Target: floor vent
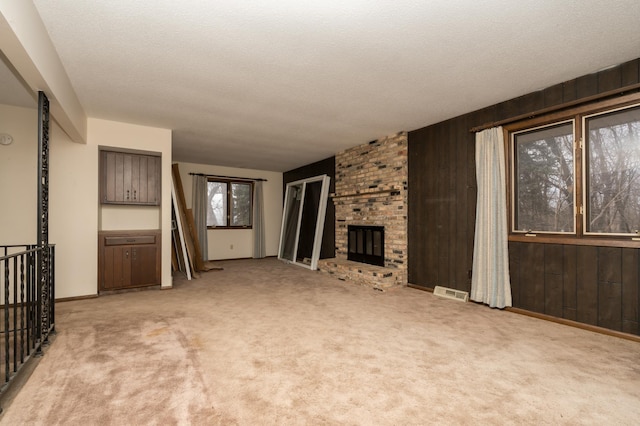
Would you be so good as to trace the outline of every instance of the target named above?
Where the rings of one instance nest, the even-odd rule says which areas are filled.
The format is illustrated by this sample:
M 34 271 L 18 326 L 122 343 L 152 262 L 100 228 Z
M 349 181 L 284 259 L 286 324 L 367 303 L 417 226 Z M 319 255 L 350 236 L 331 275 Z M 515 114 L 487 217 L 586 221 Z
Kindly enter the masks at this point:
M 445 298 L 450 299 L 466 302 L 468 301 L 468 292 L 457 290 L 439 286 L 434 287 L 434 295 Z

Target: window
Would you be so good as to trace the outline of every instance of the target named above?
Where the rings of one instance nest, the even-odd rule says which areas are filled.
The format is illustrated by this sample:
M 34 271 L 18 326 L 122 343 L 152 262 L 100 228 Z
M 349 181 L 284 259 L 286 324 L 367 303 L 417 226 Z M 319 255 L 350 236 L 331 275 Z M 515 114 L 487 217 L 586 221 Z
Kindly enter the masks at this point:
M 574 236 L 613 237 L 638 236 L 640 228 L 640 105 L 636 94 L 633 103 L 608 101 L 504 127 L 509 145 L 511 224 L 512 234 L 540 234 Z
M 513 134 L 515 159 L 514 164 L 514 181 L 515 191 L 514 218 L 515 230 L 524 231 L 534 230 L 540 232 L 573 233 L 575 228 L 574 213 L 574 126 L 573 121 L 524 131 Z
M 586 213 L 585 224 L 587 233 L 598 233 L 619 235 L 636 234 L 640 228 L 640 105 L 606 113 L 591 115 L 584 118 L 585 139 L 586 191 Z
M 218 228 L 251 228 L 252 224 L 252 204 L 253 184 L 249 182 L 212 179 L 208 180 L 208 203 L 207 226 Z

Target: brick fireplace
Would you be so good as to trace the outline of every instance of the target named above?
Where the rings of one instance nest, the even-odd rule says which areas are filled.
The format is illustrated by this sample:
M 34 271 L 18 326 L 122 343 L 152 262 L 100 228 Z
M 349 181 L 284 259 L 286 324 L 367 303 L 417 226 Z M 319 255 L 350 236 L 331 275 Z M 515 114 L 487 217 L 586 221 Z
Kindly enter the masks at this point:
M 403 132 L 346 150 L 336 155 L 336 172 L 335 191 L 330 200 L 334 203 L 336 212 L 335 234 L 336 248 L 336 258 L 319 260 L 318 268 L 339 278 L 380 289 L 384 289 L 407 284 L 407 132 Z M 372 265 L 348 260 L 348 233 L 349 225 L 384 227 L 384 266 Z

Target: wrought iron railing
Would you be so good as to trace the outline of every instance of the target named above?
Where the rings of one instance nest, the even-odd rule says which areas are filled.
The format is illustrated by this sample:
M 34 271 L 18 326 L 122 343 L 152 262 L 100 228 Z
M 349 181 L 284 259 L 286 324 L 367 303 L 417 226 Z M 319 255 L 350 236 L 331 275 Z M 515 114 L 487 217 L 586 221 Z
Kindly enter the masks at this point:
M 0 361 L 3 379 L 0 379 L 0 395 L 7 390 L 10 384 L 20 373 L 21 369 L 30 358 L 41 354 L 43 345 L 47 344 L 50 335 L 55 332 L 55 247 L 51 245 L 42 247 L 35 245 L 23 245 L 21 246 L 0 246 L 0 298 L 2 312 L 0 316 Z

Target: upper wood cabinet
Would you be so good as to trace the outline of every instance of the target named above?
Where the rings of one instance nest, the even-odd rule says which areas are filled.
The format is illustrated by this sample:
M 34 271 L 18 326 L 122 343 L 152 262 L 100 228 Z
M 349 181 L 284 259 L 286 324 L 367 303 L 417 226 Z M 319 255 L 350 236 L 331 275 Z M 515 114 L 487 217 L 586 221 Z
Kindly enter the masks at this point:
M 160 205 L 161 189 L 161 157 L 157 155 L 101 150 L 100 155 L 100 202 L 104 204 Z

